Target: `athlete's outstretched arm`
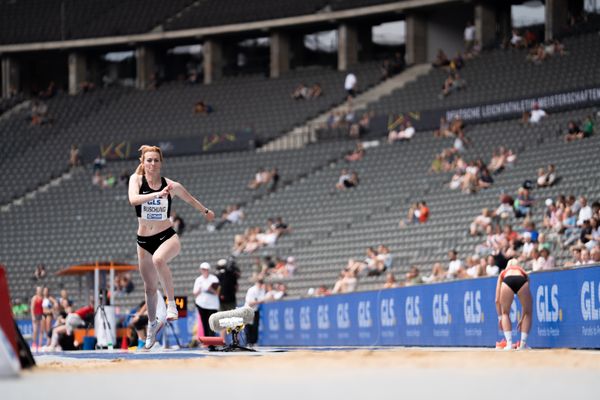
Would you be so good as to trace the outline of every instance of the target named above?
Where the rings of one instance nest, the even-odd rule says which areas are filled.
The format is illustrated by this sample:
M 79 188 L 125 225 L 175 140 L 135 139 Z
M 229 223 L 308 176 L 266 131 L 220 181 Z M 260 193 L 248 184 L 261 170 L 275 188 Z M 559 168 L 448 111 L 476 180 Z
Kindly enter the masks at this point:
M 214 220 L 214 212 L 206 207 L 186 190 L 184 186 L 177 182 L 171 180 L 167 180 L 171 188 L 170 195 L 176 196 L 180 198 L 202 213 L 208 222 Z

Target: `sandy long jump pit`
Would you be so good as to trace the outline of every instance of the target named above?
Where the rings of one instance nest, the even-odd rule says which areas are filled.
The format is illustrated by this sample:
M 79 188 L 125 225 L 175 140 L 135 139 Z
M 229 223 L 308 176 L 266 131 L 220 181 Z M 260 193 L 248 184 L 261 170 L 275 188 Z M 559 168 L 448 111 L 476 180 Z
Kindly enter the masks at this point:
M 233 398 L 254 399 L 402 399 L 499 399 L 600 399 L 600 351 L 562 350 L 497 351 L 489 349 L 458 348 L 450 349 L 426 348 L 377 348 L 373 349 L 287 349 L 283 351 L 264 349 L 256 353 L 219 353 L 200 350 L 161 351 L 148 353 L 132 352 L 79 352 L 37 355 L 38 366 L 34 370 L 24 372 L 20 378 L 0 381 L 0 400 L 54 399 L 205 399 Z

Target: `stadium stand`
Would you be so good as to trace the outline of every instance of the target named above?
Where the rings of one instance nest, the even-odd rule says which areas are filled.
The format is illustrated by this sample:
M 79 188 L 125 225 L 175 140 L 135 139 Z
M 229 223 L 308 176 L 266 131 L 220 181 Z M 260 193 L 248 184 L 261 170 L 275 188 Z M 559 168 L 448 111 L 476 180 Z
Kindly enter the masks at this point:
M 2 142 L 1 164 L 10 171 L 12 193 L 1 193 L 0 203 L 5 203 L 62 174 L 66 170 L 68 150 L 73 143 L 80 145 L 114 141 L 133 140 L 155 140 L 195 136 L 199 133 L 223 133 L 250 129 L 255 133 L 258 143 L 270 140 L 339 103 L 345 100 L 343 86 L 344 74 L 324 67 L 308 67 L 290 72 L 280 79 L 272 80 L 259 75 L 228 78 L 209 86 L 168 83 L 153 91 L 142 92 L 124 88 L 101 89 L 75 97 L 60 94 L 46 101 L 50 122 L 41 126 L 31 126 L 29 120 L 31 109 L 26 109 L 0 122 Z M 294 101 L 289 94 L 301 81 L 309 85 L 319 81 L 324 91 L 321 97 L 307 101 Z M 365 89 L 376 83 L 380 75 L 376 62 L 358 64 L 355 69 L 360 88 Z M 201 100 L 212 106 L 214 111 L 206 116 L 194 115 L 194 103 Z M 45 164 L 31 163 L 31 159 L 46 159 Z

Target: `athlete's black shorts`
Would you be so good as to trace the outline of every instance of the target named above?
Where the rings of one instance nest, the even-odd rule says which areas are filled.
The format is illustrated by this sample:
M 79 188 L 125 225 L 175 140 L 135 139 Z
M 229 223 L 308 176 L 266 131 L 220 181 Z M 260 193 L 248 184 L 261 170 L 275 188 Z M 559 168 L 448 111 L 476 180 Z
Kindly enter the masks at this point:
M 524 276 L 520 275 L 510 275 L 504 277 L 503 281 L 506 285 L 510 287 L 515 294 L 519 293 L 518 292 L 525 283 L 527 283 L 528 279 Z
M 150 236 L 137 236 L 137 244 L 151 254 L 154 254 L 157 249 L 167 240 L 177 233 L 171 227 L 157 234 Z

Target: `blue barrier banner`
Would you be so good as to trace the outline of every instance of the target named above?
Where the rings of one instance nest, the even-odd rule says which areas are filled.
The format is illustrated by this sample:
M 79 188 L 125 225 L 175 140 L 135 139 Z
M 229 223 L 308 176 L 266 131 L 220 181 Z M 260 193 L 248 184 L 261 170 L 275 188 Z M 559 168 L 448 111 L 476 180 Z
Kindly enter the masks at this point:
M 504 337 L 498 325 L 495 301 L 496 277 L 475 279 L 324 297 L 262 304 L 260 316 L 260 331 L 259 344 L 266 346 L 365 346 L 397 345 L 418 346 L 465 346 L 492 347 Z M 600 348 L 600 266 L 529 274 L 533 300 L 532 325 L 528 341 L 531 347 L 547 348 L 558 347 L 583 348 Z M 518 341 L 517 323 L 523 314 L 516 296 L 510 314 L 513 330 L 513 342 Z

